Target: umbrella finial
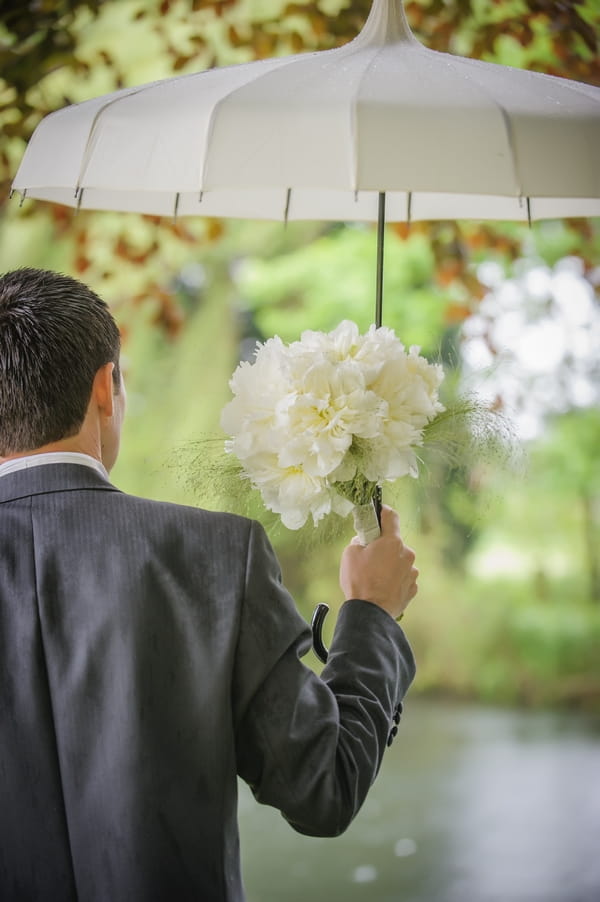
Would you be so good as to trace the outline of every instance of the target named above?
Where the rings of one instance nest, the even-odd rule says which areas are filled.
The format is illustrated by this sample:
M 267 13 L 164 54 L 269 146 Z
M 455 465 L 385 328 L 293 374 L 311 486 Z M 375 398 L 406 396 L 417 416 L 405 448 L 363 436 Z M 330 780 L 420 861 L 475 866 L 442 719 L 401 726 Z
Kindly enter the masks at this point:
M 371 10 L 363 28 L 355 40 L 361 43 L 382 45 L 403 42 L 413 42 L 421 45 L 414 36 L 407 21 L 402 0 L 373 0 Z

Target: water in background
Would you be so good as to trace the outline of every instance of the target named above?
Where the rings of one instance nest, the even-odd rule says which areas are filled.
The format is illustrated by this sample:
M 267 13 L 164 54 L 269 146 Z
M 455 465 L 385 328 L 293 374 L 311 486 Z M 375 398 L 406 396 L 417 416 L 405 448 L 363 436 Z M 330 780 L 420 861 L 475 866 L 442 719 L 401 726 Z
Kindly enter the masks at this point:
M 398 738 L 387 752 L 382 769 L 369 798 L 353 825 L 338 839 L 312 839 L 295 834 L 276 811 L 257 805 L 244 785 L 240 787 L 240 821 L 244 877 L 249 902 L 559 902 L 600 902 L 600 718 L 576 713 L 515 711 L 408 698 Z

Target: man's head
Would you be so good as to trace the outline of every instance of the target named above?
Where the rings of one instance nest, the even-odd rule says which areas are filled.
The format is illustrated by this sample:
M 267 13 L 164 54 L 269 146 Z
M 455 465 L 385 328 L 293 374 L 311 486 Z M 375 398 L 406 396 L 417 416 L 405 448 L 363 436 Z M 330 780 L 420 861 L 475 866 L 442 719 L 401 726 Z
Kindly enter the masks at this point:
M 106 304 L 87 286 L 68 276 L 48 271 L 26 268 L 0 275 L 0 458 L 35 450 L 78 434 L 84 422 L 98 371 L 111 364 L 114 394 L 119 394 L 121 382 L 119 367 L 120 338 L 118 329 Z

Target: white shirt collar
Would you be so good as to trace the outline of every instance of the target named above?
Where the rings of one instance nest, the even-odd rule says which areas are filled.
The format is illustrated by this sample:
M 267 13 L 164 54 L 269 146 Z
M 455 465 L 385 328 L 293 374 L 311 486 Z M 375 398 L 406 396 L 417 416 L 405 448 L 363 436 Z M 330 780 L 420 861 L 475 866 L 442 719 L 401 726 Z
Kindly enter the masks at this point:
M 86 466 L 96 470 L 99 474 L 108 479 L 108 472 L 100 461 L 84 453 L 61 451 L 28 455 L 0 463 L 0 477 L 20 470 L 48 464 L 63 463 L 76 464 Z

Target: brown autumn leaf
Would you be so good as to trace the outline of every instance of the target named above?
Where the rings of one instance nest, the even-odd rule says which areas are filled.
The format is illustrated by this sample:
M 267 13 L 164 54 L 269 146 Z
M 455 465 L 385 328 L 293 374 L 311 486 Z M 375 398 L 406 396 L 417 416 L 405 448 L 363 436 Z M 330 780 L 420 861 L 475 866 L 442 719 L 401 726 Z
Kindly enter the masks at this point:
M 253 30 L 251 45 L 256 59 L 265 59 L 273 55 L 277 44 L 277 37 L 267 32 L 261 28 L 258 27 Z
M 246 39 L 241 36 L 238 28 L 232 24 L 228 28 L 228 40 L 231 46 L 235 48 L 241 47 L 246 43 Z
M 449 326 L 459 325 L 465 321 L 471 314 L 470 305 L 456 302 L 445 305 L 443 316 L 444 322 Z
M 75 259 L 74 263 L 74 267 L 77 274 L 81 275 L 87 271 L 91 265 L 91 262 L 88 256 L 82 254 L 78 254 Z
M 290 36 L 290 46 L 293 54 L 302 53 L 303 51 L 307 48 L 303 37 L 297 31 L 293 31 Z
M 206 237 L 208 243 L 213 243 L 219 240 L 223 235 L 225 231 L 225 226 L 222 219 L 214 218 L 206 219 Z
M 169 338 L 173 339 L 177 338 L 185 321 L 185 317 L 174 292 L 171 291 L 161 286 L 156 286 L 155 290 L 152 297 L 153 302 L 158 302 L 158 306 L 152 318 L 153 324 L 161 329 Z
M 400 222 L 396 223 L 393 223 L 388 226 L 401 240 L 407 240 L 411 233 L 412 227 L 410 223 Z
M 178 54 L 174 59 L 172 67 L 174 72 L 178 72 L 186 66 L 188 65 L 188 63 L 194 59 L 194 55 Z
M 461 278 L 464 272 L 464 261 L 456 259 L 449 258 L 441 260 L 436 271 L 436 280 L 441 287 L 447 288 Z

